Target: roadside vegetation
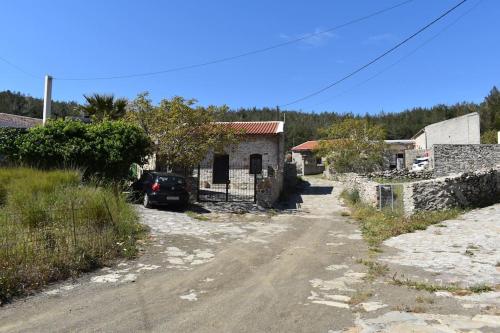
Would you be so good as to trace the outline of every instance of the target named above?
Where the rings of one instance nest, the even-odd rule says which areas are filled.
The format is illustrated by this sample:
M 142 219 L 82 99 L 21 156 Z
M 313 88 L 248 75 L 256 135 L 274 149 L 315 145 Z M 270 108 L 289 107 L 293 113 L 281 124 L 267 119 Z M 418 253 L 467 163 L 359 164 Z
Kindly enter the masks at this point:
M 117 257 L 132 257 L 137 253 L 136 242 L 142 231 L 137 215 L 116 186 L 95 186 L 81 183 L 81 172 L 65 170 L 42 171 L 28 168 L 0 168 L 0 303 L 6 302 L 13 297 L 30 293 L 51 282 L 70 277 L 106 264 L 110 260 Z
M 377 246 L 387 239 L 401 234 L 413 232 L 417 230 L 424 230 L 429 226 L 445 220 L 457 217 L 462 211 L 458 209 L 454 209 L 421 213 L 417 213 L 411 216 L 405 216 L 401 211 L 381 210 L 361 202 L 359 197 L 359 193 L 355 191 L 350 192 L 344 191 L 341 196 L 351 209 L 351 216 L 356 219 L 361 223 L 362 234 L 370 246 Z
M 397 286 L 405 286 L 417 290 L 422 291 L 426 291 L 432 293 L 439 291 L 446 291 L 452 293 L 456 295 L 461 296 L 469 295 L 475 293 L 480 293 L 489 292 L 494 290 L 494 288 L 488 285 L 484 284 L 479 284 L 466 287 L 463 287 L 456 284 L 435 284 L 428 282 L 414 281 L 407 278 L 403 276 L 400 278 L 395 275 L 392 279 L 392 283 Z

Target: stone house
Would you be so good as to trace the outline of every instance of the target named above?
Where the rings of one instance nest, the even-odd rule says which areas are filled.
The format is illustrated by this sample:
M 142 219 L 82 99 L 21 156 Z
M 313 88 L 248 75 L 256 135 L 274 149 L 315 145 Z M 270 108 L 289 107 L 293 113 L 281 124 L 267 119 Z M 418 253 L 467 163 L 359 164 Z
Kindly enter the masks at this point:
M 284 158 L 284 121 L 262 121 L 260 122 L 219 122 L 219 124 L 229 127 L 240 134 L 239 143 L 227 146 L 220 152 L 209 151 L 197 169 L 192 174 L 199 179 L 201 193 L 220 193 L 225 191 L 226 195 L 231 197 L 229 201 L 249 200 L 255 198 L 257 191 L 266 192 L 269 198 L 265 198 L 270 202 L 275 201 L 281 192 L 283 184 Z M 266 184 L 264 188 L 258 184 Z
M 316 156 L 314 151 L 318 146 L 319 141 L 308 141 L 292 148 L 292 161 L 295 162 L 297 169 L 297 174 L 302 175 L 310 175 L 319 174 L 323 173 L 325 169 L 324 160 L 320 156 Z

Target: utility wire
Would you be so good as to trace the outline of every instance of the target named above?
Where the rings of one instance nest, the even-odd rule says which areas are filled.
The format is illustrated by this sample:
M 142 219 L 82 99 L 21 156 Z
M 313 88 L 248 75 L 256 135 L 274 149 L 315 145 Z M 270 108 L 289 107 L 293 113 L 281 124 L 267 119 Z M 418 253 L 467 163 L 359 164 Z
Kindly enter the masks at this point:
M 11 67 L 15 69 L 24 74 L 33 78 L 39 79 L 40 77 L 33 74 L 27 71 L 8 60 L 2 57 L 0 57 L 0 60 L 7 64 Z
M 394 5 L 377 11 L 341 24 L 331 28 L 308 34 L 304 36 L 280 43 L 231 56 L 221 58 L 209 61 L 162 70 L 157 71 L 129 74 L 110 76 L 86 77 L 55 77 L 53 79 L 71 81 L 86 81 L 103 80 L 126 79 L 131 78 L 152 76 L 191 69 L 208 66 L 241 58 L 265 52 L 285 46 L 300 42 L 301 41 L 337 30 L 344 27 L 358 23 L 400 7 L 414 1 L 415 0 L 405 0 Z
M 322 88 L 302 97 L 292 101 L 278 106 L 285 107 L 303 101 L 319 94 L 337 85 L 353 76 L 367 68 L 380 60 L 405 44 L 451 13 L 466 2 L 469 0 L 462 0 L 457 4 L 449 9 L 438 17 L 408 37 L 391 48 L 372 60 L 347 75 L 328 85 Z
M 359 87 L 365 84 L 379 76 L 388 71 L 416 53 L 419 50 L 424 47 L 431 42 L 444 33 L 457 23 L 463 18 L 476 9 L 483 0 L 478 0 L 475 5 L 468 10 L 462 14 L 449 24 L 430 38 L 426 40 L 415 48 L 393 63 L 365 80 L 355 85 L 350 88 L 339 93 L 327 99 L 313 105 L 310 107 L 316 107 L 324 104 L 338 97 L 350 92 Z

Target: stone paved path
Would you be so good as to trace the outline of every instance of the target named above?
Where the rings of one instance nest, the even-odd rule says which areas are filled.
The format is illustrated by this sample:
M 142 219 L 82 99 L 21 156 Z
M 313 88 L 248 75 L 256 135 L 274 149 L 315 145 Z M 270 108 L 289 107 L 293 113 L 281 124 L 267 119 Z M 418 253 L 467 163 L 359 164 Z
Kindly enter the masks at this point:
M 447 283 L 457 283 L 468 286 L 486 283 L 492 285 L 500 284 L 500 204 L 471 211 L 454 220 L 449 220 L 430 227 L 425 230 L 398 236 L 385 241 L 385 245 L 396 248 L 400 251 L 393 255 L 383 257 L 382 260 L 395 264 L 417 267 L 421 267 L 426 271 L 434 273 L 435 279 Z

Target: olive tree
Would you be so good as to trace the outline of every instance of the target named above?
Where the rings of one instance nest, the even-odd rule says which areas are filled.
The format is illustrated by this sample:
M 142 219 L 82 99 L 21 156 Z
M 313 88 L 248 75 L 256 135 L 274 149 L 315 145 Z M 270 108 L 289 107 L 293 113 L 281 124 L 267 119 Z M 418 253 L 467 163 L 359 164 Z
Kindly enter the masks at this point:
M 322 130 L 323 138 L 320 142 L 317 150 L 317 154 L 326 157 L 329 164 L 338 172 L 368 172 L 376 170 L 382 166 L 384 158 L 385 142 L 384 143 L 385 131 L 381 126 L 370 124 L 366 119 L 358 119 L 348 118 L 334 124 Z

